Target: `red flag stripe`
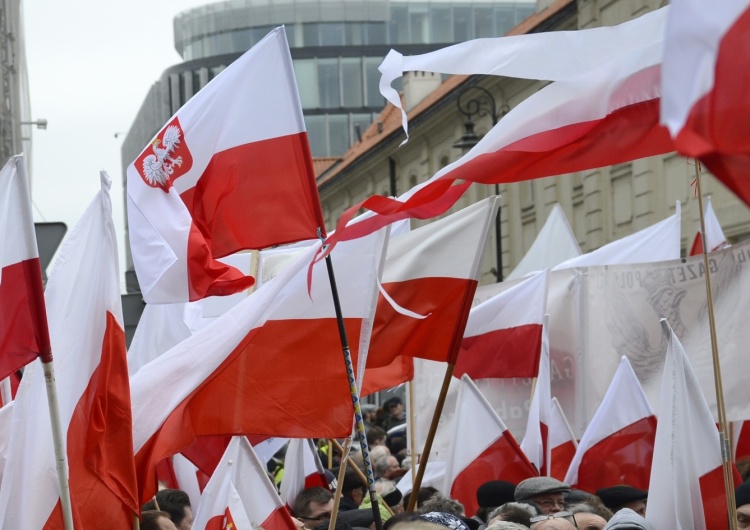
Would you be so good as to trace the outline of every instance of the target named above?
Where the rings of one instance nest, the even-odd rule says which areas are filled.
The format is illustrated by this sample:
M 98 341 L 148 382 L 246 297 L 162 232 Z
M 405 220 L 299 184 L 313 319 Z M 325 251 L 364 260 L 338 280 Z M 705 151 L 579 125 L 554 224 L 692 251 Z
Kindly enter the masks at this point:
M 612 434 L 589 448 L 583 456 L 578 468 L 577 488 L 593 493 L 598 489 L 623 484 L 627 484 L 640 489 L 648 489 L 656 429 L 656 418 L 652 416 L 638 421 Z
M 463 338 L 454 374 L 457 378 L 466 373 L 473 379 L 523 377 L 534 377 L 538 374 L 540 360 L 538 353 L 541 347 L 542 333 L 542 324 L 529 324 L 511 328 L 496 330 L 476 336 Z M 531 351 L 537 352 L 537 355 L 525 355 Z
M 252 330 L 205 382 L 187 396 L 136 454 L 136 464 L 143 503 L 155 493 L 156 487 L 151 470 L 159 460 L 183 450 L 193 444 L 198 435 L 257 434 L 300 438 L 309 436 L 311 426 L 320 425 L 317 436 L 338 438 L 350 435 L 353 410 L 347 380 L 343 376 L 337 322 L 332 318 L 304 320 L 268 321 L 261 327 Z M 344 319 L 351 345 L 359 344 L 360 319 Z M 317 391 L 320 385 L 341 390 L 322 392 Z M 357 350 L 352 348 L 353 363 L 356 367 Z M 298 407 L 298 400 L 306 400 L 305 408 Z M 321 357 L 321 352 L 332 352 L 327 357 Z M 282 335 L 284 339 L 281 349 L 279 339 Z
M 129 528 L 134 513 L 139 513 L 139 504 L 135 494 L 137 487 L 133 470 L 133 462 L 129 455 L 133 453 L 129 389 L 124 332 L 113 315 L 107 311 L 105 332 L 103 338 L 101 359 L 74 411 L 67 432 L 67 447 L 80 449 L 68 451 L 69 483 L 75 525 L 82 528 L 92 520 L 105 521 L 112 527 Z M 59 500 L 44 527 L 48 530 L 63 528 L 61 508 Z M 104 483 L 106 488 L 101 487 L 100 483 Z
M 551 453 L 551 470 L 550 475 L 555 478 L 563 482 L 566 474 L 576 450 L 575 446 L 571 440 L 562 444 L 552 448 Z

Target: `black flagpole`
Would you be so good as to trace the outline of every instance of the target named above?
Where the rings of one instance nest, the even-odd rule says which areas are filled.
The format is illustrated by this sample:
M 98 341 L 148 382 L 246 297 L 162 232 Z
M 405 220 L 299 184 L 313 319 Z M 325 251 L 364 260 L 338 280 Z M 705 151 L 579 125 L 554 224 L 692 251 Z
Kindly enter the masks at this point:
M 377 530 L 382 530 L 383 526 L 378 504 L 377 493 L 375 489 L 374 478 L 369 449 L 367 442 L 356 379 L 352 361 L 337 288 L 331 255 L 330 253 L 325 259 L 335 309 L 346 372 L 349 382 L 351 396 L 354 407 L 354 416 L 365 468 L 374 521 Z

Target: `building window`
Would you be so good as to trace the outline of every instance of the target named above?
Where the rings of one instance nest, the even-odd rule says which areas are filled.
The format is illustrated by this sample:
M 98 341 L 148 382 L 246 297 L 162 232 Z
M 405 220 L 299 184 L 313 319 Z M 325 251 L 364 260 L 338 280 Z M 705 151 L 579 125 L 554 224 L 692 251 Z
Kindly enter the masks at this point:
M 320 34 L 321 44 L 324 46 L 341 46 L 345 44 L 344 37 L 344 23 L 320 23 Z
M 303 109 L 315 109 L 320 108 L 318 80 L 318 72 L 315 59 L 308 59 L 304 60 L 296 60 L 293 62 L 301 104 Z
M 431 43 L 447 43 L 454 42 L 452 36 L 452 25 L 451 8 L 448 6 L 434 6 L 431 11 L 431 30 L 432 32 Z
M 302 47 L 311 47 L 320 46 L 319 29 L 319 24 L 315 23 L 303 23 L 303 40 Z
M 360 58 L 341 58 L 341 76 L 345 83 L 343 91 L 343 107 L 363 107 L 363 79 L 362 62 Z
M 472 11 L 470 7 L 459 7 L 457 6 L 453 8 L 453 34 L 455 42 L 461 42 L 469 40 L 473 38 L 473 31 Z
M 317 157 L 321 157 L 328 156 L 327 142 L 326 119 L 326 115 L 317 115 L 313 116 L 305 116 L 305 120 L 312 156 Z
M 330 59 L 318 59 L 318 85 L 320 104 L 320 108 L 340 108 L 341 104 L 339 65 L 337 57 Z

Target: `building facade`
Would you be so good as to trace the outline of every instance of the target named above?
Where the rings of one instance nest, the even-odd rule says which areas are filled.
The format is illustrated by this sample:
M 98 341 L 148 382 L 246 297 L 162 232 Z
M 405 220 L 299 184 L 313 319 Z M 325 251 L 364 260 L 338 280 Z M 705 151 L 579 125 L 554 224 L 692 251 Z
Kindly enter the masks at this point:
M 699 224 L 698 200 L 691 185 L 695 177 L 694 162 L 673 153 L 587 171 L 498 186 L 473 184 L 448 214 L 497 192 L 501 195 L 501 214 L 498 233 L 492 236 L 482 269 L 482 283 L 497 282 L 498 261 L 504 278 L 512 271 L 530 247 L 555 203 L 562 205 L 583 253 L 645 228 L 675 213 L 676 200 L 682 203 L 682 251 L 688 251 Z M 366 131 L 361 142 L 318 174 L 319 191 L 327 226 L 333 226 L 347 208 L 374 194 L 397 195 L 428 179 L 441 168 L 458 159 L 464 153 L 458 145 L 466 133 L 465 119 L 457 107 L 457 97 L 469 87 L 478 86 L 488 91 L 494 98 L 498 118 L 544 86 L 542 82 L 487 76 L 453 76 L 435 86 L 430 95 L 412 94 L 404 77 L 404 102 L 409 115 L 409 142 L 399 147 L 404 138 L 399 114 L 392 108 L 380 115 L 376 124 Z M 515 29 L 513 33 L 577 29 L 619 24 L 660 7 L 665 3 L 657 0 L 559 0 L 540 10 Z M 750 234 L 750 213 L 745 205 L 712 176 L 706 175 L 703 185 L 704 196 L 711 195 L 714 209 L 730 242 L 746 239 Z M 493 120 L 487 113 L 474 117 L 476 133 L 480 136 L 492 128 Z M 413 228 L 425 222 L 412 220 Z

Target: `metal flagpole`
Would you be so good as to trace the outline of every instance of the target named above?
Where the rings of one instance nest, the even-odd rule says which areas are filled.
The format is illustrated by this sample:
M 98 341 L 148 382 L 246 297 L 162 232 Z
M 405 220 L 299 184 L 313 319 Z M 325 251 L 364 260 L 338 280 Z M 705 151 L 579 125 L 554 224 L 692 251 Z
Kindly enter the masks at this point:
M 336 284 L 331 255 L 329 254 L 325 259 L 338 325 L 339 332 L 346 371 L 349 382 L 351 396 L 354 407 L 354 415 L 367 477 L 368 487 L 372 506 L 373 516 L 377 530 L 382 530 L 382 524 L 374 481 L 374 477 L 362 414 L 359 395 L 346 331 L 340 301 Z M 323 232 L 319 230 L 319 237 Z
M 715 320 L 710 269 L 708 254 L 701 180 L 701 163 L 695 159 L 696 189 L 699 203 L 703 258 L 708 309 L 713 365 L 714 379 L 717 405 L 724 480 L 730 527 L 733 530 L 737 530 L 737 518 L 735 500 L 735 490 L 729 441 L 727 437 L 727 424 L 723 388 L 719 358 L 718 345 Z

